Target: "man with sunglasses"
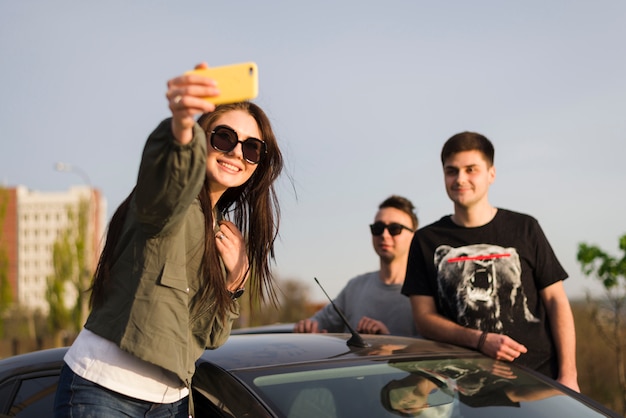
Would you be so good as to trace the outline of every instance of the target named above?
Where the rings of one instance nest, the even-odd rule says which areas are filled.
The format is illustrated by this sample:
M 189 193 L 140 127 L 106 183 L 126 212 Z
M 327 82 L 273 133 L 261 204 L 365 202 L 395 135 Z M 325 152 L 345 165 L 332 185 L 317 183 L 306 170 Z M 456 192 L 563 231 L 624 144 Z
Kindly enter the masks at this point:
M 418 226 L 418 221 L 413 204 L 404 197 L 392 195 L 380 204 L 373 223 L 370 227 L 373 247 L 380 260 L 380 270 L 360 275 L 350 280 L 334 300 L 335 305 L 342 311 L 352 327 L 360 333 L 373 334 L 387 334 L 409 336 L 418 336 L 413 320 L 409 299 L 401 294 L 400 290 L 404 280 L 410 243 L 414 233 Z M 312 317 L 297 322 L 294 327 L 294 332 L 310 333 L 325 332 L 348 332 L 341 318 L 329 303 Z
M 454 206 L 454 213 L 421 229 L 415 236 L 411 245 L 406 276 L 402 292 L 410 297 L 418 330 L 424 337 L 473 348 L 493 358 L 523 365 L 546 375 L 573 389 L 578 390 L 575 349 L 575 333 L 573 315 L 563 285 L 567 276 L 537 221 L 531 216 L 491 206 L 487 193 L 495 178 L 494 147 L 484 135 L 472 132 L 462 132 L 451 137 L 444 145 L 441 154 L 446 191 Z

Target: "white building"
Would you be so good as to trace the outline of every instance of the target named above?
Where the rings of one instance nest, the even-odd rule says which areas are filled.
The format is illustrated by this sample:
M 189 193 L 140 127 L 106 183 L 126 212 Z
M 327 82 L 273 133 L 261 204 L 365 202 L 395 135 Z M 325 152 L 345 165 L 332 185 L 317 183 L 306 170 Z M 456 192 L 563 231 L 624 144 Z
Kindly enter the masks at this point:
M 14 295 L 13 300 L 21 307 L 48 313 L 49 307 L 46 298 L 48 278 L 54 274 L 53 257 L 53 245 L 70 224 L 68 215 L 70 211 L 76 216 L 79 212 L 80 202 L 87 202 L 89 217 L 87 239 L 87 245 L 91 247 L 86 253 L 87 263 L 94 270 L 100 253 L 106 224 L 106 201 L 97 189 L 93 189 L 87 186 L 75 186 L 64 192 L 42 192 L 30 190 L 23 186 L 19 186 L 13 189 L 3 189 L 8 197 L 4 219 L 0 219 L 3 229 L 0 238 L 0 250 L 4 249 L 8 255 L 9 265 L 9 279 Z

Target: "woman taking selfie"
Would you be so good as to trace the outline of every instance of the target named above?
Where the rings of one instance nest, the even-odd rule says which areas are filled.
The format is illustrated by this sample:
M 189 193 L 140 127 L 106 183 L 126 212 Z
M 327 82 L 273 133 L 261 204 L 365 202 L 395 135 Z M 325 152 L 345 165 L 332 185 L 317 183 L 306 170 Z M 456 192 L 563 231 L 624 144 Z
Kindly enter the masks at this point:
M 258 106 L 248 102 L 215 106 L 203 98 L 220 94 L 214 80 L 195 74 L 186 74 L 169 80 L 167 96 L 172 117 L 162 122 L 149 137 L 143 152 L 136 186 L 112 217 L 103 251 L 94 277 L 90 302 L 92 310 L 83 329 L 67 353 L 56 396 L 55 417 L 108 416 L 187 417 L 193 414 L 193 403 L 188 399 L 196 361 L 205 349 L 220 347 L 229 336 L 233 320 L 239 316 L 238 298 L 245 288 L 261 299 L 275 298 L 269 265 L 278 228 L 279 210 L 273 184 L 282 169 L 282 157 L 267 116 Z M 195 68 L 207 68 L 205 63 Z M 230 221 L 222 217 L 228 213 Z

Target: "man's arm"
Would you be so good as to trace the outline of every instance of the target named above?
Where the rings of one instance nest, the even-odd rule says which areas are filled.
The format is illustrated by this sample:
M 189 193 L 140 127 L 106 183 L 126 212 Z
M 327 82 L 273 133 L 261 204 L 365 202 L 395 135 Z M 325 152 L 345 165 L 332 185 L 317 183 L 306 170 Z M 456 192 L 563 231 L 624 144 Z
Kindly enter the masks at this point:
M 418 295 L 410 295 L 414 320 L 419 333 L 426 338 L 452 344 L 478 349 L 479 340 L 481 339 L 482 331 L 461 326 L 439 314 L 436 309 L 434 298 L 430 296 Z M 506 335 L 489 333 L 484 340 L 480 350 L 484 354 L 499 360 L 512 361 L 527 351 L 526 347 Z
M 575 326 L 570 304 L 565 292 L 562 280 L 555 283 L 541 290 L 540 294 L 545 305 L 548 318 L 551 328 L 552 335 L 557 351 L 559 370 L 557 381 L 574 390 L 580 391 L 577 379 L 576 354 Z
M 476 349 L 482 331 L 467 328 L 459 325 L 439 314 L 436 309 L 434 298 L 430 296 L 418 295 L 410 295 L 413 316 L 416 326 L 419 333 L 426 338 L 439 341 Z

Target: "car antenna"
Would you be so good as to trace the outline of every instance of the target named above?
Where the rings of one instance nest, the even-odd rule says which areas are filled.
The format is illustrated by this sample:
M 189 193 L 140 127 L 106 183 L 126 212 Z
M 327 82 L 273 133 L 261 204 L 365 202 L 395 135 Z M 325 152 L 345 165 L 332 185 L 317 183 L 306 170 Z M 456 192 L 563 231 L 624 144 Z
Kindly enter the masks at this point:
M 345 325 L 350 331 L 352 335 L 350 339 L 347 341 L 347 345 L 362 348 L 366 347 L 370 347 L 370 345 L 364 341 L 358 332 L 354 330 L 341 310 L 335 305 L 333 301 L 326 292 L 317 278 L 314 277 L 314 279 L 328 299 L 335 310 L 338 313 Z

